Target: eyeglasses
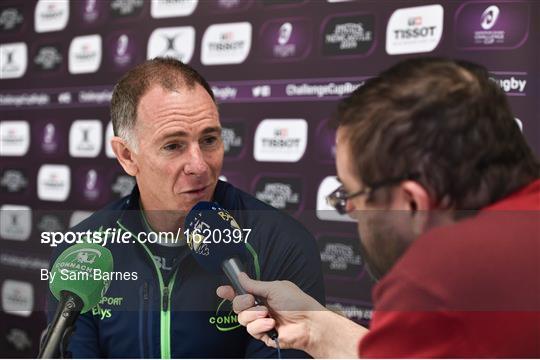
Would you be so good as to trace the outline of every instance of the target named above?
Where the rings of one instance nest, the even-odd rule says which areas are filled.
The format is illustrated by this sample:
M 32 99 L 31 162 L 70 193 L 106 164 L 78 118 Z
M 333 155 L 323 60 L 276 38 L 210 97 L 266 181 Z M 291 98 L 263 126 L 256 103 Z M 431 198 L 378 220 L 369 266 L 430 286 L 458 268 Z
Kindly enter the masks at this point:
M 371 186 L 353 193 L 349 195 L 342 184 L 339 187 L 326 197 L 326 200 L 329 205 L 336 209 L 339 214 L 344 215 L 347 213 L 346 209 L 347 201 L 353 198 L 358 196 L 367 194 L 379 188 L 387 186 L 393 185 L 402 181 L 407 180 L 415 180 L 419 177 L 420 173 L 411 173 L 404 176 L 386 179 L 381 181 L 376 182 Z

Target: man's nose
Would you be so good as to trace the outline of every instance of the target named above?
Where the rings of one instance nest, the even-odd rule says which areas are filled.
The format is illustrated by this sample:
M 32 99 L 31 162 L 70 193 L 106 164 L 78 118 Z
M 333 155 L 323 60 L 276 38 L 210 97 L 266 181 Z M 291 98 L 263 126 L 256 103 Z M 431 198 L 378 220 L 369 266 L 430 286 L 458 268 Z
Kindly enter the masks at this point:
M 208 168 L 202 152 L 198 144 L 191 146 L 188 155 L 188 159 L 186 164 L 184 168 L 184 172 L 188 175 L 194 175 L 199 176 L 204 174 L 207 172 Z

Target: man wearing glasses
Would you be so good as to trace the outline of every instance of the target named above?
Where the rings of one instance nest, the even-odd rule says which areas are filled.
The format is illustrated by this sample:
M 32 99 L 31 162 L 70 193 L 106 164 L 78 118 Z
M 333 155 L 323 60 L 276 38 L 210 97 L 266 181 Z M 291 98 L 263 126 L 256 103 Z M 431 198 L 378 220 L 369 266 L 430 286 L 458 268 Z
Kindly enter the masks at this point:
M 437 59 L 416 58 L 403 61 L 368 82 L 339 104 L 336 143 L 336 169 L 342 185 L 327 198 L 339 212 L 357 220 L 363 259 L 378 282 L 373 292 L 374 314 L 369 330 L 329 311 L 289 282 L 259 282 L 242 275 L 241 281 L 248 293 L 264 298 L 267 306 L 254 307 L 253 295 L 236 296 L 230 287 L 218 287 L 218 295 L 234 300 L 234 309 L 251 335 L 273 346 L 265 332 L 276 327 L 282 347 L 302 349 L 315 357 L 469 357 L 540 357 L 540 166 L 515 122 L 505 96 L 483 67 L 466 62 Z

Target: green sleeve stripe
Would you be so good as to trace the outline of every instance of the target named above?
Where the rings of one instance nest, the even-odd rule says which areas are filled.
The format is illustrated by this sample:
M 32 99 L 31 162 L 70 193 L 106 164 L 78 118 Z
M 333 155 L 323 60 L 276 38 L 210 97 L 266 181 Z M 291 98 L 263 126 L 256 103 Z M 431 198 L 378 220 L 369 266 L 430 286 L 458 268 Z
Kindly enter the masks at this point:
M 257 280 L 261 280 L 260 267 L 258 255 L 253 247 L 247 242 L 245 242 L 245 245 L 248 251 L 249 251 L 253 258 L 255 268 L 256 278 Z

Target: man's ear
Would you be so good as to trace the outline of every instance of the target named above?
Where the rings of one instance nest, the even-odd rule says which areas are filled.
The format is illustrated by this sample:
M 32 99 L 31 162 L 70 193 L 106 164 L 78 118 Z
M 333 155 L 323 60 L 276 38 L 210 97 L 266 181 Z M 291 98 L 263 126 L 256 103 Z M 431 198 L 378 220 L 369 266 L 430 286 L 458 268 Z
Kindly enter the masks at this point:
M 127 143 L 121 138 L 115 135 L 111 140 L 111 146 L 119 162 L 123 168 L 128 174 L 132 176 L 136 176 L 138 172 L 138 165 L 136 159 L 134 159 L 134 153 L 129 147 Z
M 430 210 L 430 205 L 431 203 L 429 195 L 426 189 L 422 185 L 417 182 L 413 181 L 405 181 L 401 183 L 401 187 L 404 193 L 404 200 L 407 201 L 409 210 L 412 212 L 421 211 L 426 211 Z
M 405 181 L 400 184 L 400 191 L 399 200 L 401 203 L 401 208 L 409 211 L 412 230 L 415 236 L 418 236 L 424 232 L 428 227 L 429 215 L 429 210 L 431 210 L 431 200 L 427 191 L 422 185 L 414 181 Z

